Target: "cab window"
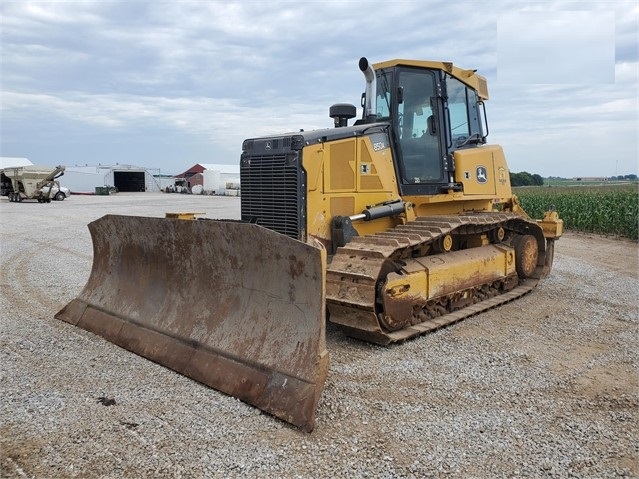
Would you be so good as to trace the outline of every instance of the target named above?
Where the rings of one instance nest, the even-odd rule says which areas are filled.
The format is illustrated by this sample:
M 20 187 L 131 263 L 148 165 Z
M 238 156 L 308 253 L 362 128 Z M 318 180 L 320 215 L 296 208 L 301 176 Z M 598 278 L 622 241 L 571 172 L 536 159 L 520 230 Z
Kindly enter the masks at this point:
M 377 75 L 376 92 L 377 96 L 376 101 L 376 115 L 378 120 L 381 121 L 390 119 L 391 106 L 393 81 L 392 71 L 378 71 Z
M 441 149 L 437 132 L 429 130 L 429 124 L 435 121 L 432 103 L 435 93 L 435 78 L 433 72 L 427 70 L 407 69 L 399 69 L 398 80 L 398 94 L 402 97 L 397 106 L 397 121 L 396 128 L 401 150 L 404 183 L 431 183 L 440 181 L 443 175 L 443 167 L 440 153 Z
M 446 84 L 448 100 L 447 100 L 451 139 L 453 147 L 461 147 L 466 145 L 473 141 L 480 141 L 481 135 L 477 112 L 477 96 L 475 91 L 453 77 L 447 77 Z

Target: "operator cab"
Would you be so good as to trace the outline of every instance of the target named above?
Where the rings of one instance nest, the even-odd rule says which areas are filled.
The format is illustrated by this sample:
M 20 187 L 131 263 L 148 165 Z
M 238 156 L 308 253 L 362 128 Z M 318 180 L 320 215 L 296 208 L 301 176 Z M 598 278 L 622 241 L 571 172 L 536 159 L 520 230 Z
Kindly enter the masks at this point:
M 400 179 L 400 190 L 403 195 L 437 194 L 448 190 L 461 188 L 454 182 L 452 153 L 458 149 L 478 146 L 486 141 L 487 129 L 478 112 L 483 103 L 476 90 L 442 69 L 413 65 L 404 65 L 395 60 L 394 65 L 375 69 L 375 89 L 367 89 L 367 94 L 375 93 L 374 121 L 391 123 L 397 174 Z M 444 66 L 448 64 L 433 62 L 433 66 Z

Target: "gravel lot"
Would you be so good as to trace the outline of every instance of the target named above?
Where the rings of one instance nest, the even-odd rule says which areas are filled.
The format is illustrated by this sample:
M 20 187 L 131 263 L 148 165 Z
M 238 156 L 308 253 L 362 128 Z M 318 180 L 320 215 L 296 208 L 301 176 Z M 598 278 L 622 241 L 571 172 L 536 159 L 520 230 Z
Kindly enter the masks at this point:
M 241 477 L 245 478 L 328 477 L 639 477 L 638 243 L 567 233 L 557 244 L 553 274 L 530 295 L 447 328 L 397 346 L 384 348 L 349 339 L 329 326 L 327 337 L 331 365 L 314 432 L 308 435 L 247 405 L 53 318 L 57 311 L 80 292 L 89 275 L 93 253 L 86 223 L 107 213 L 158 216 L 170 211 L 202 211 L 210 218 L 239 217 L 239 198 L 122 193 L 111 196 L 78 196 L 49 204 L 0 202 L 2 274 L 1 305 L 0 439 L 2 477 L 60 478 L 65 477 Z

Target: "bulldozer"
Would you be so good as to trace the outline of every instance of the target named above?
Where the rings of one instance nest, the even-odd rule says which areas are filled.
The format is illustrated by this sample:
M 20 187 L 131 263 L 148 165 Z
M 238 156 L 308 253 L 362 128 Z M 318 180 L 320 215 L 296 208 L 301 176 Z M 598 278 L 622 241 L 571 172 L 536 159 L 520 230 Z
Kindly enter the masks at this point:
M 563 223 L 552 206 L 541 219 L 532 219 L 525 213 L 511 189 L 508 166 L 501 146 L 487 144 L 488 127 L 485 103 L 489 97 L 486 79 L 472 70 L 462 69 L 448 62 L 397 59 L 374 64 L 361 57 L 359 67 L 365 78 L 361 117 L 348 124 L 358 113 L 353 104 L 337 103 L 328 108 L 335 127 L 245 139 L 240 158 L 241 220 L 212 220 L 174 213 L 164 218 L 107 215 L 89 224 L 93 245 L 93 266 L 85 288 L 56 317 L 243 401 L 309 432 L 314 428 L 318 403 L 328 374 L 329 357 L 326 345 L 326 320 L 349 336 L 382 345 L 405 341 L 528 294 L 551 271 L 555 241 L 562 235 Z

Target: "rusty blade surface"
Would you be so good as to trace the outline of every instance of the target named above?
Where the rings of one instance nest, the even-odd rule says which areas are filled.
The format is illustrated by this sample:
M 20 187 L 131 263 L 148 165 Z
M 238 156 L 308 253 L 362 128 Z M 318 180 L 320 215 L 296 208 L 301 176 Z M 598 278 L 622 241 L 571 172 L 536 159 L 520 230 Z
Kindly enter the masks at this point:
M 326 253 L 320 245 L 314 246 L 289 238 L 256 225 L 231 221 L 189 220 L 107 215 L 89 224 L 93 242 L 94 258 L 91 274 L 81 294 L 56 314 L 57 318 L 97 334 L 118 345 L 259 408 L 307 431 L 313 429 L 316 409 L 327 375 L 328 359 L 325 343 L 325 287 Z

